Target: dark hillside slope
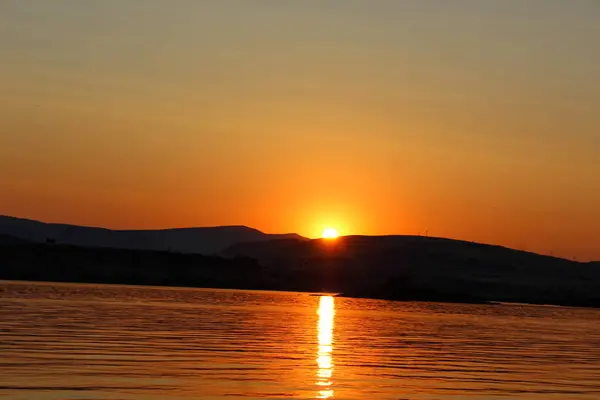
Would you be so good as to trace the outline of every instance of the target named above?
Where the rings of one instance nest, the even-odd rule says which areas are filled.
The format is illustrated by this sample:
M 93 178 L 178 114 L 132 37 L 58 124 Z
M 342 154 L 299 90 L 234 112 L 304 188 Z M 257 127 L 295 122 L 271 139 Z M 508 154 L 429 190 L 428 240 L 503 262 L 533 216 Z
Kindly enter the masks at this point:
M 0 234 L 0 245 L 6 245 L 23 244 L 28 243 L 28 241 L 14 236 L 2 234 Z
M 341 292 L 352 296 L 407 300 L 468 301 L 472 302 L 505 301 L 578 305 L 600 305 L 600 270 L 595 263 L 583 263 L 495 246 L 447 239 L 415 236 L 349 236 L 333 241 L 319 240 L 305 241 L 287 240 L 237 244 L 221 253 L 227 256 L 245 256 L 255 258 L 274 273 L 282 274 L 300 286 L 320 282 L 324 289 Z

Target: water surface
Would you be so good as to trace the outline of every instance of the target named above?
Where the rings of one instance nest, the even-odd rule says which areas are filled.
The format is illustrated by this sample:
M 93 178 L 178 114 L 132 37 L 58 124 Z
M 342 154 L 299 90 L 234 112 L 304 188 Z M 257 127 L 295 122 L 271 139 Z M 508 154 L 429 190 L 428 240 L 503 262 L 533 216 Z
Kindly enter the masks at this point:
M 448 400 L 453 399 L 600 399 L 600 310 L 553 307 L 496 305 L 492 306 L 424 303 L 405 303 L 274 292 L 0 282 L 0 397 L 17 400 L 94 399 L 287 399 L 291 398 Z

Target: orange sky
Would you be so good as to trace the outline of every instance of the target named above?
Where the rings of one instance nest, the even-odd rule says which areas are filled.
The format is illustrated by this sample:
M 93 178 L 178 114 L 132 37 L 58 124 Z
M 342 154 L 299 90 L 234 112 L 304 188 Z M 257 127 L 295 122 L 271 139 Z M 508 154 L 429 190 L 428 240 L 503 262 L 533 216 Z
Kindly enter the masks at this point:
M 443 2 L 348 1 L 310 2 L 239 1 L 207 2 L 181 1 L 175 9 L 168 2 L 124 3 L 112 0 L 88 2 L 9 0 L 0 5 L 0 213 L 43 220 L 118 228 L 154 228 L 243 224 L 269 232 L 294 232 L 317 237 L 325 226 L 334 226 L 343 234 L 429 234 L 498 244 L 579 259 L 600 259 L 600 83 L 598 51 L 600 9 L 595 2 L 493 2 L 455 1 L 451 8 Z

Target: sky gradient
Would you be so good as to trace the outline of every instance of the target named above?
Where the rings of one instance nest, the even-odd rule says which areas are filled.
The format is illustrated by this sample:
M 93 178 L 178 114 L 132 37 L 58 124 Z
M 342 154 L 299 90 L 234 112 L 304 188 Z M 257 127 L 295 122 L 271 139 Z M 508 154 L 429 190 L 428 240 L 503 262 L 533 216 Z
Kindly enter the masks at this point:
M 245 224 L 267 232 L 297 232 L 314 238 L 328 225 L 345 234 L 427 234 L 491 243 L 583 260 L 600 258 L 600 4 L 594 0 L 421 0 L 407 1 L 307 0 L 131 1 L 111 0 L 1 0 L 0 13 L 0 214 L 60 222 L 117 228 L 156 228 Z

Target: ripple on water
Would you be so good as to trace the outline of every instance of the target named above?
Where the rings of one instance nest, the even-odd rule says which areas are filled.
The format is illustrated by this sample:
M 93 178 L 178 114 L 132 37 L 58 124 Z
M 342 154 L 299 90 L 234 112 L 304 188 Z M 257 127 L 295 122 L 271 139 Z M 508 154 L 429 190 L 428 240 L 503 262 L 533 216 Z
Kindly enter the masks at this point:
M 221 399 L 242 398 L 421 399 L 600 399 L 600 314 L 599 310 L 499 305 L 494 306 L 393 302 L 312 296 L 296 293 L 132 287 L 118 286 L 16 283 L 1 282 L 0 295 L 0 394 L 12 399 L 179 399 L 202 398 Z

